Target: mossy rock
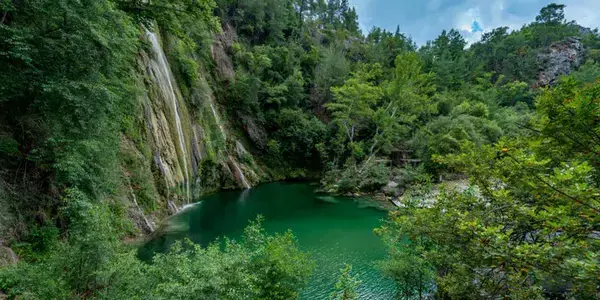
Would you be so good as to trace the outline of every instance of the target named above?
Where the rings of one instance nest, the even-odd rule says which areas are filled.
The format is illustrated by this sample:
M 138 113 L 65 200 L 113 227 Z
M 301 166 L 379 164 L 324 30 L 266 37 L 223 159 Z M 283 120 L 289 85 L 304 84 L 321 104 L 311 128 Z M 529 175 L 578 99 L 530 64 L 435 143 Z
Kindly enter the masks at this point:
M 18 262 L 18 256 L 9 248 L 4 246 L 0 246 L 0 267 L 3 267 L 15 264 Z

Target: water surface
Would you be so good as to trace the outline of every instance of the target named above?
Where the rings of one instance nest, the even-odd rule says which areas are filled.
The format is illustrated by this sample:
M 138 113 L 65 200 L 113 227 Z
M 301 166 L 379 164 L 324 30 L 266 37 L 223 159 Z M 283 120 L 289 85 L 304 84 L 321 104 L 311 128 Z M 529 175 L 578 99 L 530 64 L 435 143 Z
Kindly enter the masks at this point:
M 384 246 L 378 237 L 373 234 L 373 229 L 377 227 L 386 213 L 372 208 L 366 208 L 350 198 L 338 197 L 321 200 L 315 193 L 315 187 L 304 183 L 273 183 L 257 187 L 250 190 L 223 192 L 202 199 L 201 203 L 169 219 L 170 226 L 179 229 L 164 234 L 149 242 L 142 251 L 146 254 L 155 251 L 165 251 L 171 243 L 186 237 L 204 246 L 223 236 L 233 238 L 240 237 L 249 220 L 254 220 L 258 214 L 265 216 L 264 228 L 270 233 L 281 232 L 291 229 L 297 238 L 302 250 L 309 252 L 316 265 L 313 275 L 308 285 L 301 294 L 301 299 L 328 299 L 344 263 L 352 264 L 354 274 L 358 275 L 362 283 L 358 291 L 361 299 L 392 299 L 395 291 L 393 283 L 381 275 L 375 264 L 385 256 Z

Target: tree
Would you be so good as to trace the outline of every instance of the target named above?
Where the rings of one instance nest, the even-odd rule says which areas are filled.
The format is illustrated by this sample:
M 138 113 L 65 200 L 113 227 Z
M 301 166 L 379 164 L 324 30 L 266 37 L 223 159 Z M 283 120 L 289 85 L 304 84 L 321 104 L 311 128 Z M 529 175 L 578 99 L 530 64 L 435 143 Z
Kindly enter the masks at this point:
M 324 104 L 330 102 L 332 99 L 331 87 L 334 86 L 343 84 L 350 71 L 349 64 L 345 58 L 344 53 L 339 47 L 332 46 L 324 50 L 321 59 L 313 71 L 314 71 L 314 86 L 311 96 L 311 100 L 313 108 L 317 113 L 321 112 Z
M 392 105 L 397 112 L 396 120 L 401 124 L 408 127 L 416 128 L 422 125 L 429 119 L 431 115 L 437 112 L 437 108 L 432 98 L 435 87 L 432 83 L 432 74 L 423 73 L 422 66 L 422 62 L 414 51 L 413 53 L 407 53 L 397 56 L 395 62 L 394 76 L 392 80 L 389 84 L 386 91 L 390 100 L 390 105 Z M 404 136 L 405 139 L 409 137 Z
M 425 234 L 415 235 L 415 224 L 404 221 L 411 221 L 410 214 L 419 207 L 422 199 L 427 196 L 430 188 L 427 182 L 420 182 L 414 184 L 409 194 L 404 196 L 409 207 L 404 212 L 398 211 L 390 213 L 390 217 L 382 226 L 374 231 L 381 236 L 388 249 L 388 255 L 384 261 L 378 263 L 385 275 L 393 279 L 396 283 L 398 290 L 398 295 L 400 299 L 425 299 L 435 291 L 434 285 L 435 271 L 428 258 L 422 254 L 428 251 L 432 251 L 434 245 Z
M 110 1 L 84 3 L 76 1 L 62 0 L 61 1 L 11 2 L 12 9 L 5 14 L 5 24 L 0 24 L 0 63 L 4 66 L 0 71 L 0 117 L 3 123 L 2 136 L 19 145 L 11 156 L 0 152 L 0 161 L 3 167 L 1 177 L 20 178 L 10 187 L 11 208 L 30 224 L 23 227 L 45 226 L 42 215 L 51 212 L 52 219 L 61 205 L 60 196 L 67 188 L 77 188 L 95 201 L 113 191 L 118 181 L 118 170 L 119 132 L 124 116 L 133 111 L 136 104 L 132 87 L 135 81 L 133 76 L 138 30 L 130 18 Z M 47 197 L 52 188 L 54 196 Z
M 343 13 L 343 19 L 344 29 L 353 34 L 359 34 L 360 32 L 358 20 L 358 15 L 356 11 L 355 7 L 350 7 L 352 8 L 346 9 Z
M 472 143 L 463 143 L 460 152 L 436 159 L 469 175 L 473 186 L 465 191 L 447 190 L 439 195 L 431 208 L 414 208 L 399 214 L 393 224 L 402 228 L 404 236 L 425 238 L 433 246 L 419 250 L 418 255 L 427 259 L 437 271 L 436 286 L 439 297 L 467 299 L 506 297 L 518 298 L 567 297 L 589 299 L 598 297 L 597 280 L 592 274 L 597 274 L 600 268 L 596 254 L 600 248 L 599 240 L 594 235 L 600 203 L 595 195 L 598 191 L 596 154 L 598 143 L 595 131 L 598 125 L 591 113 L 597 108 L 598 85 L 579 88 L 573 81 L 567 80 L 554 90 L 544 92 L 536 101 L 538 117 L 529 125 L 531 135 L 502 140 L 494 145 L 476 146 Z
M 459 88 L 467 79 L 468 72 L 467 71 L 466 57 L 464 49 L 466 42 L 457 30 L 452 29 L 448 32 L 444 31 L 433 41 L 429 42 L 423 47 L 419 51 L 424 61 L 424 68 L 426 72 L 432 72 L 436 74 L 435 81 L 437 87 L 455 90 Z
M 352 270 L 352 266 L 347 264 L 340 270 L 341 274 L 335 286 L 335 290 L 330 296 L 330 300 L 358 300 L 358 295 L 356 290 L 359 286 L 361 282 L 357 278 L 351 274 Z
M 556 25 L 564 22 L 565 20 L 564 11 L 565 5 L 560 5 L 555 3 L 551 3 L 541 9 L 539 15 L 535 19 L 537 23 L 550 24 Z
M 357 71 L 353 72 L 350 78 L 340 87 L 333 87 L 331 90 L 334 96 L 334 101 L 325 105 L 331 113 L 334 122 L 343 134 L 344 139 L 350 147 L 354 147 L 360 130 L 364 129 L 372 120 L 375 113 L 374 107 L 379 101 L 383 95 L 383 89 L 375 83 L 382 74 L 381 67 L 377 64 L 374 65 L 362 65 Z

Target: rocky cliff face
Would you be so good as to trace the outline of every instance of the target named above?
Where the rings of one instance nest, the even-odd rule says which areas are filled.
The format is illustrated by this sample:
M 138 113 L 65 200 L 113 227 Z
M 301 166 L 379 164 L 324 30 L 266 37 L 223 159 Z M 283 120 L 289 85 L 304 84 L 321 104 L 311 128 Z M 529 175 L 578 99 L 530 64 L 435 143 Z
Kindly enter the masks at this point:
M 585 54 L 585 50 L 583 45 L 579 38 L 571 37 L 563 41 L 553 43 L 548 49 L 547 53 L 543 53 L 538 56 L 538 59 L 542 68 L 539 77 L 537 84 L 537 86 L 546 86 L 553 85 L 559 78 L 561 76 L 569 74 L 584 62 Z
M 247 189 L 264 179 L 260 174 L 264 174 L 252 155 L 245 147 L 242 140 L 237 138 L 235 129 L 228 124 L 226 114 L 220 108 L 206 79 L 201 71 L 192 88 L 186 87 L 187 93 L 182 92 L 182 83 L 175 74 L 168 56 L 163 45 L 166 39 L 160 37 L 156 30 L 144 29 L 143 37 L 149 46 L 146 51 L 139 54 L 138 61 L 140 77 L 138 88 L 143 91 L 139 99 L 143 123 L 139 140 L 134 141 L 130 138 L 122 137 L 121 149 L 130 160 L 123 166 L 129 209 L 129 214 L 140 231 L 147 233 L 154 230 L 156 220 L 177 212 L 183 206 L 192 202 L 202 195 L 222 188 L 229 189 Z M 224 70 L 216 69 L 233 81 L 234 73 L 226 52 L 217 47 L 211 51 L 219 69 L 225 63 Z

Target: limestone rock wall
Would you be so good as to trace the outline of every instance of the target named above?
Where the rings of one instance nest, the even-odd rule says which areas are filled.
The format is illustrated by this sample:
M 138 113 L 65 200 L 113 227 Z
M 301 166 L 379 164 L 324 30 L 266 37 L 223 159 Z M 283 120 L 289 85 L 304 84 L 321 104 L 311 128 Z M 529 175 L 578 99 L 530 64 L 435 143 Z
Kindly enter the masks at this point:
M 215 100 L 213 90 L 208 83 L 206 71 L 199 71 L 200 78 L 193 84 L 194 88 L 182 87 L 183 83 L 178 80 L 164 44 L 166 39 L 161 37 L 157 28 L 148 29 L 142 28 L 142 37 L 149 47 L 138 55 L 139 84 L 138 88 L 142 91 L 139 98 L 141 135 L 137 141 L 129 137 L 122 137 L 121 146 L 123 154 L 128 158 L 123 166 L 124 182 L 123 194 L 128 195 L 128 214 L 140 232 L 148 233 L 154 230 L 156 221 L 176 212 L 185 205 L 195 201 L 202 195 L 222 189 L 247 189 L 263 180 L 260 174 L 264 174 L 252 155 L 237 136 L 242 136 L 229 122 L 225 111 Z M 233 68 L 229 65 L 226 51 L 210 49 L 221 54 L 212 56 L 218 69 L 224 60 L 227 66 L 216 72 L 224 72 L 232 81 L 234 77 Z

